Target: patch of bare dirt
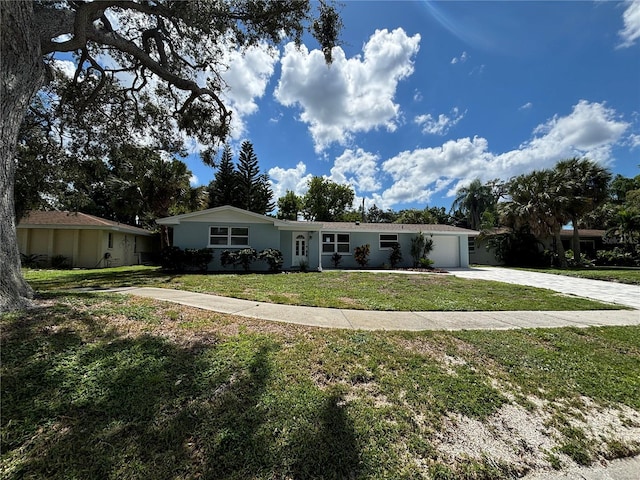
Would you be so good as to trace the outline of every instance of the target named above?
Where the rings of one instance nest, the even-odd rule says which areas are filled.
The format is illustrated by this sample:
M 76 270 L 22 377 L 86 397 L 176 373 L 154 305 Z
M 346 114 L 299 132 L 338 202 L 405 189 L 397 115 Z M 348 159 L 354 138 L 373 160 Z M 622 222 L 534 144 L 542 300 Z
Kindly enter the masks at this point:
M 563 468 L 577 468 L 576 462 L 559 451 L 563 443 L 563 435 L 551 425 L 551 412 L 558 406 L 538 399 L 534 403 L 543 406 L 532 412 L 515 403 L 506 404 L 495 414 L 483 421 L 456 414 L 449 414 L 444 420 L 442 429 L 434 435 L 434 445 L 444 463 L 454 464 L 462 459 L 469 458 L 481 461 L 486 458 L 508 465 L 516 472 L 541 472 L 553 470 L 552 459 L 559 461 Z M 624 445 L 637 452 L 640 446 L 640 413 L 626 406 L 614 408 L 603 408 L 588 399 L 583 399 L 585 407 L 570 418 L 570 423 L 583 431 L 587 438 L 602 446 L 596 453 L 595 463 L 605 464 L 610 456 L 608 446 L 611 441 Z

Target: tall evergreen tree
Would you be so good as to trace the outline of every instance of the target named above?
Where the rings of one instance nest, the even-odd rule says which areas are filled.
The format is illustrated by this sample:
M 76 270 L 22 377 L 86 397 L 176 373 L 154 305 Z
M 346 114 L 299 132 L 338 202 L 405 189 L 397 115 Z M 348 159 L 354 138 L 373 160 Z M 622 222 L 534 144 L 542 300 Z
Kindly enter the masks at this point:
M 267 174 L 261 174 L 259 167 L 258 160 L 253 148 L 253 144 L 249 141 L 244 141 L 241 146 L 241 150 L 238 158 L 237 167 L 237 186 L 236 199 L 234 205 L 240 208 L 257 213 L 265 214 L 271 211 L 276 207 L 273 201 L 273 194 Z
M 259 169 L 258 160 L 250 141 L 244 141 L 241 146 L 241 150 L 238 159 L 238 164 L 237 168 L 238 174 L 238 194 L 237 196 L 238 206 L 243 209 L 252 211 L 252 204 L 257 195 L 259 188 L 259 177 L 260 173 Z
M 265 172 L 259 176 L 258 189 L 251 210 L 257 213 L 266 214 L 274 210 L 276 205 L 273 200 L 273 191 L 269 179 L 269 177 Z
M 213 179 L 210 183 L 208 188 L 209 196 L 208 206 L 210 208 L 227 205 L 241 206 L 237 204 L 238 180 L 238 173 L 233 162 L 231 149 L 229 145 L 225 145 L 218 168 Z

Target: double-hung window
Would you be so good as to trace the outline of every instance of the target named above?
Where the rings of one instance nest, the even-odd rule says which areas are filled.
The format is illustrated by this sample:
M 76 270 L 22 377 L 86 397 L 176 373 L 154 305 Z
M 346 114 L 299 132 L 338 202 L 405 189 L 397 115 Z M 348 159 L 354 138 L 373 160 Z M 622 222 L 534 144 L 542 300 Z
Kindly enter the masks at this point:
M 322 253 L 350 253 L 350 236 L 348 233 L 344 234 L 334 233 L 323 233 L 322 238 Z
M 379 249 L 383 250 L 386 249 L 391 249 L 398 241 L 398 234 L 379 234 Z
M 212 247 L 220 246 L 237 247 L 244 247 L 249 245 L 249 227 L 211 226 L 209 230 L 209 246 Z

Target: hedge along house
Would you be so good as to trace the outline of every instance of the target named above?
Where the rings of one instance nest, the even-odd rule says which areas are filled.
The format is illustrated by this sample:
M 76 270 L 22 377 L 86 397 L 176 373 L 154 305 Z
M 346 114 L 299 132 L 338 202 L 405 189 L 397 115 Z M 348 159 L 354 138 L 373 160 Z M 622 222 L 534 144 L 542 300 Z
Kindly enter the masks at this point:
M 60 264 L 73 268 L 92 268 L 141 264 L 144 260 L 144 256 L 152 251 L 152 233 L 144 229 L 77 212 L 55 211 L 31 211 L 17 224 L 17 234 L 20 253 L 26 256 L 38 256 L 38 263 L 42 265 Z
M 369 268 L 388 267 L 392 244 L 396 242 L 400 244 L 402 256 L 400 267 L 410 267 L 414 264 L 410 253 L 412 238 L 421 233 L 433 239 L 433 249 L 429 256 L 434 262 L 434 267 L 446 268 L 465 267 L 469 266 L 468 237 L 478 232 L 446 225 L 420 225 L 347 222 L 313 222 L 281 220 L 247 211 L 231 206 L 221 206 L 216 208 L 160 219 L 156 222 L 173 228 L 173 245 L 185 249 L 210 248 L 214 250 L 214 258 L 209 266 L 209 270 L 222 270 L 220 255 L 223 251 L 250 248 L 260 251 L 269 248 L 280 249 L 284 258 L 283 269 L 296 269 L 303 265 L 312 271 L 335 267 L 331 259 L 335 252 L 342 256 L 339 268 L 360 268 L 353 256 L 355 247 L 370 244 Z M 256 262 L 251 268 L 255 270 L 268 269 L 265 262 Z

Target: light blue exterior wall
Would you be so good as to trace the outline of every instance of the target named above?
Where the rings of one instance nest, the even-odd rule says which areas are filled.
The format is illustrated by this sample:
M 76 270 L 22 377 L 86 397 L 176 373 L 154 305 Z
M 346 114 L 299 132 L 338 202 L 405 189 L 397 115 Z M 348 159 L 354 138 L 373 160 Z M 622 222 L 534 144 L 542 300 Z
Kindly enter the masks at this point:
M 259 224 L 239 223 L 235 224 L 227 222 L 184 222 L 174 226 L 173 239 L 173 245 L 183 249 L 190 248 L 200 249 L 203 248 L 212 248 L 214 252 L 214 257 L 212 261 L 209 265 L 209 270 L 221 270 L 225 269 L 220 262 L 220 256 L 223 251 L 228 250 L 239 250 L 247 247 L 225 246 L 219 246 L 209 247 L 209 227 L 216 226 L 249 227 L 249 247 L 253 248 L 259 252 L 268 248 L 275 248 L 280 249 L 280 236 L 281 232 L 274 226 L 270 224 Z M 259 271 L 268 270 L 268 266 L 266 262 L 262 261 L 256 261 L 251 265 L 251 270 Z M 226 267 L 226 269 L 232 270 L 234 267 Z
M 244 222 L 219 221 L 215 222 L 187 220 L 173 226 L 173 244 L 178 247 L 199 249 L 208 247 L 214 250 L 214 259 L 209 265 L 209 271 L 233 270 L 233 267 L 223 268 L 220 262 L 220 254 L 226 250 L 238 250 L 245 247 L 216 246 L 209 247 L 209 227 L 214 226 L 247 227 L 249 231 L 249 246 L 259 252 L 270 247 L 282 251 L 284 263 L 281 267 L 285 270 L 295 270 L 300 266 L 293 262 L 293 236 L 305 230 L 278 229 L 281 225 L 277 226 L 271 223 L 253 223 L 251 218 Z M 397 234 L 402 256 L 398 267 L 405 268 L 414 266 L 411 254 L 411 241 L 417 234 L 413 232 L 354 232 L 325 230 L 321 231 L 307 231 L 308 239 L 308 266 L 310 271 L 316 271 L 320 265 L 322 269 L 331 269 L 335 268 L 331 259 L 333 253 L 321 253 L 322 234 L 350 234 L 349 252 L 341 253 L 342 257 L 338 269 L 356 269 L 361 268 L 356 262 L 353 254 L 356 247 L 366 244 L 370 245 L 368 268 L 389 268 L 391 249 L 380 249 L 380 234 Z M 436 261 L 439 257 L 449 264 L 434 264 L 442 267 L 468 266 L 469 258 L 467 250 L 467 235 L 456 233 L 435 233 L 432 237 L 434 241 L 434 251 L 432 256 Z M 250 270 L 259 271 L 269 270 L 265 261 L 254 261 Z
M 375 268 L 390 267 L 389 257 L 391 253 L 391 249 L 380 249 L 380 232 L 350 232 L 350 253 L 341 253 L 342 258 L 338 268 L 341 269 L 361 268 L 355 259 L 353 254 L 356 247 L 368 244 L 370 245 L 370 250 L 369 261 L 366 267 Z M 397 266 L 401 268 L 411 267 L 414 263 L 410 254 L 411 240 L 416 234 L 402 233 L 398 233 L 398 240 L 403 258 Z M 331 258 L 334 253 L 322 253 L 322 263 L 323 269 L 331 269 L 335 268 Z M 337 232 L 324 229 L 323 234 L 344 233 L 348 232 Z

